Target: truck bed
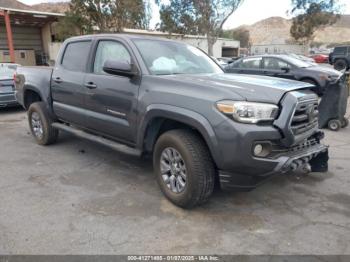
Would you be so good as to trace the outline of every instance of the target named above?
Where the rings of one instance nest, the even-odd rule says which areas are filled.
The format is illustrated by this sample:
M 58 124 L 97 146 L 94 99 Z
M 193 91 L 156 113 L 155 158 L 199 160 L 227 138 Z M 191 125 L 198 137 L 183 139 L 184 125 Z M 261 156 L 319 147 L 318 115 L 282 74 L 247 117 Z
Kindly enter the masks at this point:
M 25 93 L 31 90 L 36 92 L 40 94 L 41 98 L 44 102 L 51 102 L 51 94 L 50 90 L 52 71 L 53 73 L 53 67 L 37 66 L 19 66 L 16 71 L 15 92 L 17 101 L 26 109 L 26 102 L 23 98 Z

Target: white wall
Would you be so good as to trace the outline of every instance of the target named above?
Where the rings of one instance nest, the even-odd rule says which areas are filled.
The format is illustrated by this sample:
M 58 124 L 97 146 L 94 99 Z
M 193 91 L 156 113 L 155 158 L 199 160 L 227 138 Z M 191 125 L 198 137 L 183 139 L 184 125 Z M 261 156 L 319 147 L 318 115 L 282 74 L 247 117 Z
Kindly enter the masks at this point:
M 57 56 L 61 46 L 62 46 L 62 43 L 58 42 L 53 42 L 55 43 L 49 43 L 48 48 L 48 50 L 49 60 L 56 61 Z
M 305 55 L 308 53 L 308 49 L 306 46 L 302 45 L 292 45 L 284 44 L 278 45 L 280 44 L 272 44 L 270 45 L 252 45 L 251 48 L 251 54 L 259 55 L 264 54 L 272 54 L 291 53 Z

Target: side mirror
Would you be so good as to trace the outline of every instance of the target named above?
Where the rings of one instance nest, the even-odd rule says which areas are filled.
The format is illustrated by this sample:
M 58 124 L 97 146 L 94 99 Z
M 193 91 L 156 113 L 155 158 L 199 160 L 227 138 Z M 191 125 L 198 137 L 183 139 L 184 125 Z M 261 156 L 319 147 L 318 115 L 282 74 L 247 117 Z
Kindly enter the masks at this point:
M 288 67 L 283 67 L 280 69 L 286 73 L 288 73 L 290 70 L 290 68 Z
M 135 76 L 137 74 L 133 69 L 132 65 L 126 62 L 123 62 L 115 60 L 106 60 L 103 66 L 103 71 L 109 74 L 122 76 L 129 77 Z

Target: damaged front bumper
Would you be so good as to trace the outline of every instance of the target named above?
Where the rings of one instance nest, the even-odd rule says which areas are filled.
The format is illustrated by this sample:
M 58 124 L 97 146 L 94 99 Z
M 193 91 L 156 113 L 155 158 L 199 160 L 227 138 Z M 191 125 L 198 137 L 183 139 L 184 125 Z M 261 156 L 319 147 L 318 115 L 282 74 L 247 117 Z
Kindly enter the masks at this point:
M 316 135 L 316 138 L 309 140 L 304 143 L 291 148 L 288 148 L 284 150 L 279 150 L 277 154 L 271 158 L 267 158 L 266 161 L 277 163 L 274 169 L 269 172 L 255 175 L 249 175 L 241 173 L 223 171 L 219 171 L 219 175 L 220 185 L 222 189 L 238 189 L 249 190 L 254 188 L 268 179 L 275 175 L 301 171 L 302 173 L 313 172 L 328 172 L 328 146 L 321 144 L 318 136 L 324 136 L 321 132 Z

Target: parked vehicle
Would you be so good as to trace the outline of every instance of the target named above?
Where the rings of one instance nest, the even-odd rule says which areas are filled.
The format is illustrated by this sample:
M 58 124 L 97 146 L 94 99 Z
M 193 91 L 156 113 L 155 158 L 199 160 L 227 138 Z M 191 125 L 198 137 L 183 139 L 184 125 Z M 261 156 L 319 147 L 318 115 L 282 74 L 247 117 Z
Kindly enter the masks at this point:
M 14 82 L 14 73 L 15 75 L 17 65 L 16 64 L 4 63 L 0 63 L 0 108 L 3 107 L 14 106 L 18 105 L 18 103 L 15 97 Z
M 222 188 L 236 188 L 251 189 L 273 175 L 297 170 L 323 172 L 327 170 L 328 150 L 321 142 L 324 134 L 318 130 L 317 106 L 319 98 L 309 90 L 311 84 L 259 76 L 249 76 L 225 74 L 221 68 L 202 51 L 192 46 L 169 40 L 123 35 L 95 35 L 70 38 L 65 41 L 60 50 L 55 68 L 18 67 L 16 80 L 17 98 L 27 111 L 30 129 L 38 144 L 47 145 L 56 142 L 59 129 L 133 155 L 153 154 L 153 162 L 156 179 L 164 195 L 176 205 L 187 208 L 206 202 L 213 191 L 215 181 L 219 181 Z
M 334 65 L 334 69 L 341 71 L 342 70 L 349 70 L 350 68 L 350 45 L 348 46 L 339 46 L 335 47 L 333 51 L 330 55 L 330 64 Z
M 220 57 L 222 58 L 217 58 L 218 60 L 227 63 L 225 64 L 230 64 L 236 60 L 238 58 L 232 57 Z
M 329 55 L 323 54 L 315 54 L 310 57 L 317 63 L 329 63 Z
M 226 72 L 231 73 L 250 74 L 263 75 L 275 77 L 291 79 L 306 82 L 314 85 L 315 86 L 311 89 L 319 95 L 321 95 L 326 87 L 328 82 L 335 82 L 341 75 L 341 73 L 331 68 L 328 68 L 323 66 L 313 65 L 287 55 L 262 55 L 258 56 L 254 56 L 243 58 L 226 67 Z
M 228 64 L 228 63 L 224 61 L 219 59 L 220 58 L 216 58 L 212 56 L 211 58 L 219 65 L 220 65 L 220 67 L 224 69 Z
M 288 55 L 295 58 L 303 61 L 312 65 L 317 65 L 317 64 L 313 58 L 297 54 L 291 53 L 286 54 Z

